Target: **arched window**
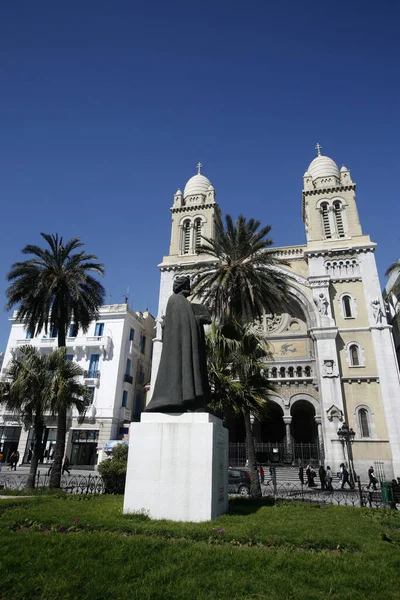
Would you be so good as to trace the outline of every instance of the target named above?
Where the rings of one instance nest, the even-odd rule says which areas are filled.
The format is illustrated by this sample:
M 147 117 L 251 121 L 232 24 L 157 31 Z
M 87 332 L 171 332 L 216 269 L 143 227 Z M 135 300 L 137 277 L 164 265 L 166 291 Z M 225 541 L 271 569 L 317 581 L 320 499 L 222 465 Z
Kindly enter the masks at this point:
M 181 254 L 189 254 L 190 246 L 190 220 L 185 220 L 182 225 L 181 249 Z
M 195 250 L 197 253 L 201 244 L 202 219 L 198 218 L 195 222 Z
M 345 237 L 344 227 L 343 223 L 342 212 L 342 207 L 340 202 L 339 201 L 335 201 L 333 205 L 334 206 L 334 210 L 336 226 L 336 230 L 339 238 L 341 238 Z
M 327 239 L 331 238 L 331 233 L 329 219 L 328 204 L 324 202 L 321 206 L 322 221 L 323 227 L 324 237 Z
M 352 305 L 351 296 L 347 295 L 342 296 L 343 315 L 345 318 L 349 318 L 353 317 Z
M 360 366 L 360 362 L 359 349 L 357 345 L 352 343 L 349 347 L 349 351 L 350 365 L 353 366 Z
M 272 378 L 277 378 L 277 368 L 275 367 L 274 366 L 271 370 L 271 374 Z
M 370 437 L 369 415 L 367 409 L 363 408 L 361 408 L 358 413 L 359 419 L 359 425 L 362 438 L 363 437 Z

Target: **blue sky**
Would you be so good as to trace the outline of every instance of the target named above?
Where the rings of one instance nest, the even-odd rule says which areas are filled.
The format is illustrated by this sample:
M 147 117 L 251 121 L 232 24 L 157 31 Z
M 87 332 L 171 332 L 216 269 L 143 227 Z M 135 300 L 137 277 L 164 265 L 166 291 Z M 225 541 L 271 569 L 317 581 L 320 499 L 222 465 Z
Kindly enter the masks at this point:
M 398 225 L 399 120 L 398 99 L 400 94 L 398 26 L 400 11 L 398 3 L 265 1 L 202 1 L 71 0 L 62 4 L 53 0 L 2 0 L 0 14 L 0 300 L 5 305 L 6 273 L 26 243 L 41 243 L 40 231 L 71 237 L 78 235 L 106 266 L 105 286 L 113 302 L 121 302 L 129 285 L 132 307 L 157 312 L 159 275 L 157 265 L 168 251 L 170 235 L 170 208 L 175 190 L 195 173 L 198 160 L 204 164 L 203 173 L 213 182 L 222 211 L 257 218 L 273 227 L 272 236 L 277 245 L 305 243 L 301 212 L 302 175 L 315 155 L 315 142 L 322 144 L 323 152 L 350 169 L 357 186 L 357 200 L 363 231 L 378 243 L 377 260 L 382 282 L 385 268 L 400 256 Z M 0 311 L 0 350 L 5 348 L 9 331 L 8 314 Z

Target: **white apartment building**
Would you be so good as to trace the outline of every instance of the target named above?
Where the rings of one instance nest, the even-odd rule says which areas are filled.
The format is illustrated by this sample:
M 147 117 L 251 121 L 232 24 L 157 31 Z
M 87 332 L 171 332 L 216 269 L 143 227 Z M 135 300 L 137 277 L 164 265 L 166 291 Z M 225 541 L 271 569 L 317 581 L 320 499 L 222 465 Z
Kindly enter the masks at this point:
M 78 364 L 85 371 L 82 380 L 92 391 L 92 402 L 83 421 L 79 423 L 77 411 L 71 411 L 68 417 L 66 443 L 66 453 L 72 466 L 91 468 L 104 458 L 104 448 L 109 440 L 128 439 L 130 421 L 139 419 L 141 411 L 145 408 L 146 396 L 146 386 L 150 379 L 152 351 L 152 341 L 155 331 L 155 320 L 149 312 L 132 311 L 126 304 L 113 304 L 100 307 L 98 320 L 92 322 L 86 334 L 71 324 L 67 333 L 67 357 Z M 0 404 L 0 446 L 6 458 L 10 452 L 18 448 L 21 458 L 26 464 L 30 459 L 33 436 L 32 429 L 25 430 L 18 415 L 9 413 Z M 24 344 L 31 344 L 45 354 L 57 347 L 57 338 L 54 331 L 54 337 L 42 334 L 32 338 L 27 334 L 23 323 L 16 321 L 16 311 L 10 319 L 12 325 L 1 372 L 2 380 L 6 376 L 7 366 L 13 355 Z M 56 418 L 47 414 L 42 460 L 46 463 L 51 461 L 56 439 Z

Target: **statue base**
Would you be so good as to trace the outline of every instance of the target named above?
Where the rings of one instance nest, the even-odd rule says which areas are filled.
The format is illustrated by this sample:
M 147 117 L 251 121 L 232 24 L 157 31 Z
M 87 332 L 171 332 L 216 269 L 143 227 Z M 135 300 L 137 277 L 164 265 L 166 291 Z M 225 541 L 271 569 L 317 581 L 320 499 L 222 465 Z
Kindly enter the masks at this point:
M 228 507 L 228 430 L 222 425 L 222 420 L 208 413 L 142 413 L 140 423 L 132 423 L 130 429 L 129 451 L 123 513 L 145 512 L 153 519 L 167 519 L 175 521 L 197 522 L 208 521 L 227 511 Z

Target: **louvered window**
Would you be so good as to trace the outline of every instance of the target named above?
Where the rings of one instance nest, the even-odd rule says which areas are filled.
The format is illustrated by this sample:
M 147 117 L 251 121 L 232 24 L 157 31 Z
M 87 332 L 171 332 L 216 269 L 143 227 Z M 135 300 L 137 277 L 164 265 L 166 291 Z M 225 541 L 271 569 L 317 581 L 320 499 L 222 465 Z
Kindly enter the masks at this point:
M 345 236 L 343 221 L 342 216 L 342 211 L 340 202 L 335 202 L 334 205 L 334 209 L 336 224 L 337 233 L 340 238 L 346 237 Z
M 322 213 L 322 218 L 324 235 L 326 239 L 327 239 L 331 238 L 331 234 L 329 220 L 328 205 L 324 203 L 321 207 Z
M 201 237 L 202 223 L 201 219 L 197 219 L 195 222 L 195 249 L 197 253 L 199 249 L 199 248 L 201 244 Z
M 182 230 L 182 236 L 181 253 L 184 254 L 189 254 L 190 246 L 190 222 L 191 221 L 187 220 L 183 223 Z

